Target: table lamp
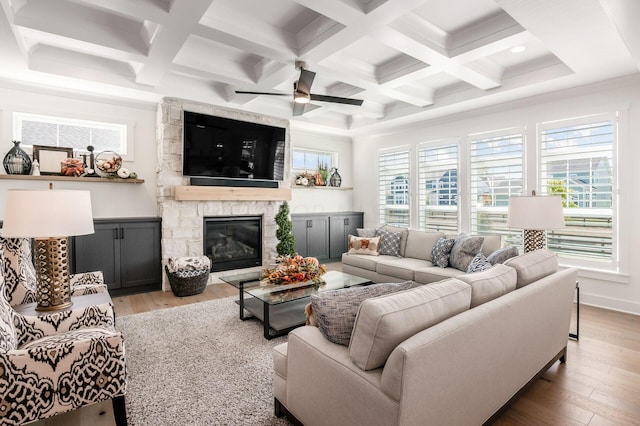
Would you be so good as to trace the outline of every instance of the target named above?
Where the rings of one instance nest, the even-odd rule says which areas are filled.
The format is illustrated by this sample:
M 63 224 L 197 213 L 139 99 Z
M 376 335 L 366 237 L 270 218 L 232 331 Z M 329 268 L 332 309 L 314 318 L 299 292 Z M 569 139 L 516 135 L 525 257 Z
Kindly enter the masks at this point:
M 531 196 L 513 196 L 509 198 L 508 213 L 508 226 L 512 228 L 518 228 L 523 229 L 523 237 L 524 253 L 544 248 L 546 247 L 546 230 L 555 229 L 560 229 L 565 227 L 562 199 L 560 196 L 536 196 L 533 190 Z
M 90 191 L 68 190 L 53 190 L 51 183 L 49 190 L 8 190 L 7 194 L 4 220 L 2 232 L 3 237 L 35 238 L 34 263 L 36 271 L 37 290 L 36 294 L 37 310 L 62 310 L 72 305 L 69 277 L 68 248 L 68 236 L 92 234 L 94 230 L 90 195 Z

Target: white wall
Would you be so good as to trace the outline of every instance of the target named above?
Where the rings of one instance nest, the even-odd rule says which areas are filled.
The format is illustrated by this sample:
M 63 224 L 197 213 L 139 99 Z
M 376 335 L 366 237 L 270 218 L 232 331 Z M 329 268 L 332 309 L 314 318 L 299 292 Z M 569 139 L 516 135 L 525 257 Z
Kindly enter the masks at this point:
M 634 212 L 640 211 L 640 197 L 638 197 L 637 160 L 640 156 L 640 77 L 635 76 L 531 98 L 434 120 L 377 135 L 354 136 L 353 151 L 359 153 L 354 157 L 353 170 L 374 170 L 379 149 L 408 144 L 415 159 L 416 147 L 418 143 L 458 137 L 463 141 L 467 134 L 513 127 L 527 127 L 527 139 L 535 141 L 537 123 L 604 112 L 620 111 L 619 132 L 619 177 L 620 245 L 619 249 L 621 269 L 618 273 L 604 273 L 582 270 L 580 274 L 581 297 L 583 302 L 604 307 L 640 314 L 640 263 L 635 261 L 634 247 L 640 239 L 640 221 L 636 220 Z M 378 222 L 376 178 L 369 172 L 353 174 L 354 197 L 353 209 L 365 211 L 365 226 L 375 226 Z M 526 188 L 531 189 L 535 186 L 531 181 Z
M 352 147 L 351 138 L 329 134 L 322 134 L 296 129 L 291 127 L 291 141 L 293 147 L 316 149 L 326 151 L 333 151 L 338 153 L 338 171 L 342 179 L 341 187 L 346 188 L 353 187 Z M 297 187 L 292 183 L 292 199 L 290 203 L 290 209 L 292 213 L 332 212 L 353 210 L 353 190 L 341 190 L 318 187 L 307 188 Z
M 139 178 L 146 181 L 142 184 L 122 184 L 98 182 L 53 182 L 55 189 L 91 190 L 94 217 L 99 218 L 128 217 L 157 217 L 156 190 L 156 104 L 128 103 L 85 97 L 80 95 L 35 89 L 19 86 L 13 87 L 6 85 L 0 88 L 0 160 L 13 145 L 12 113 L 15 111 L 93 120 L 110 121 L 129 124 L 133 131 L 134 161 L 125 161 L 123 166 L 137 173 Z M 0 180 L 0 218 L 4 217 L 5 202 L 7 189 L 44 189 L 48 187 L 48 181 Z M 0 167 L 1 173 L 5 173 L 4 168 Z

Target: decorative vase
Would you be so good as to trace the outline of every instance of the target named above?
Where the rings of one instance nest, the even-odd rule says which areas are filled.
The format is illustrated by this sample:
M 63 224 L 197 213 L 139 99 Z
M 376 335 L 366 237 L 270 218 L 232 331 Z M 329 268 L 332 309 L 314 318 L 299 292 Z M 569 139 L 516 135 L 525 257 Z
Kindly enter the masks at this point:
M 21 141 L 13 141 L 14 145 L 7 153 L 3 161 L 3 165 L 6 172 L 8 174 L 29 175 L 31 171 L 32 162 L 28 154 L 19 146 Z
M 337 168 L 334 168 L 334 170 L 330 178 L 330 186 L 335 187 L 340 187 L 341 185 L 342 179 L 339 173 Z
M 95 170 L 99 176 L 113 178 L 117 176 L 117 171 L 121 168 L 122 164 L 122 159 L 120 155 L 112 151 L 103 151 L 95 157 Z

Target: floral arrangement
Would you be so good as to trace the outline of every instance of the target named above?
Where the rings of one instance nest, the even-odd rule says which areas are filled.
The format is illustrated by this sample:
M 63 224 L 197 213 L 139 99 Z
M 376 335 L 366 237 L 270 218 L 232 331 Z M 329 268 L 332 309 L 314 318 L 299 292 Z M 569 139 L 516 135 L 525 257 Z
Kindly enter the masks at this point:
M 275 266 L 263 269 L 261 276 L 261 282 L 263 285 L 274 284 L 289 284 L 299 282 L 309 281 L 320 282 L 320 278 L 326 271 L 326 266 L 322 264 L 314 257 L 305 257 L 298 255 L 293 256 L 281 256 L 277 257 Z

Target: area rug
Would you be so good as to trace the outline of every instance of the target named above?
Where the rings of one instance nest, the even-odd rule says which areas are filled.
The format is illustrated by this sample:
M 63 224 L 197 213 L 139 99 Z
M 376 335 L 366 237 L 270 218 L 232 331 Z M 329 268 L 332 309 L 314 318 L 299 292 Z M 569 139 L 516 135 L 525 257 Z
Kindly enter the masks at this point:
M 272 369 L 271 349 L 287 339 L 282 337 L 268 341 L 262 335 L 262 323 L 256 320 L 241 321 L 238 317 L 238 306 L 232 297 L 117 318 L 117 328 L 124 333 L 129 378 L 126 400 L 128 421 L 130 426 L 157 425 L 290 425 L 286 420 L 276 418 L 273 414 Z

